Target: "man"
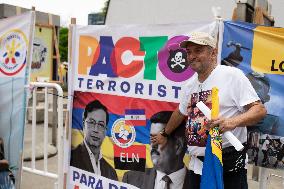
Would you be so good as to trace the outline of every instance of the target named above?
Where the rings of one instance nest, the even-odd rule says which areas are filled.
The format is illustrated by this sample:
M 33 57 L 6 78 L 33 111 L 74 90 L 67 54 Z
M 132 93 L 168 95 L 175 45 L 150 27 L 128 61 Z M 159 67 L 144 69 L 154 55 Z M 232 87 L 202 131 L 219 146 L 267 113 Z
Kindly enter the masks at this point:
M 184 189 L 189 187 L 189 171 L 185 167 L 183 161 L 184 156 L 186 151 L 186 141 L 184 133 L 185 123 L 184 121 L 177 130 L 172 133 L 169 137 L 167 144 L 161 149 L 161 145 L 155 145 L 151 143 L 151 156 L 153 163 L 154 167 L 146 169 L 145 172 L 132 171 L 126 172 L 123 178 L 123 182 L 129 183 L 142 189 L 159 189 L 163 188 L 168 189 Z M 155 135 L 164 129 L 167 123 L 171 116 L 172 112 L 166 111 L 155 113 L 151 118 L 151 129 L 150 134 Z
M 1 137 L 0 140 L 0 172 L 5 171 L 7 171 L 9 168 L 9 164 L 7 160 L 5 159 L 4 150 L 4 141 Z
M 113 180 L 117 180 L 117 175 L 114 169 L 107 162 L 102 156 L 101 151 L 101 146 L 104 139 L 106 135 L 107 125 L 109 120 L 109 116 L 106 107 L 97 100 L 96 100 L 89 103 L 86 107 L 83 116 L 83 125 L 84 139 L 82 143 L 77 147 L 71 151 L 71 160 L 70 165 L 86 171 L 94 173 L 108 178 Z
M 278 168 L 277 167 L 280 161 L 281 162 L 284 164 L 284 161 L 281 160 L 284 158 L 284 143 L 282 143 L 281 138 L 278 145 L 277 154 L 277 159 L 274 165 L 274 168 Z
M 231 131 L 244 145 L 247 140 L 247 131 L 246 126 L 252 125 L 256 123 L 266 115 L 266 111 L 264 107 L 249 81 L 242 72 L 242 71 L 236 68 L 217 64 L 217 56 L 216 43 L 213 37 L 206 33 L 202 32 L 193 32 L 188 41 L 183 41 L 179 46 L 187 50 L 187 59 L 189 66 L 197 73 L 189 81 L 179 106 L 174 112 L 164 131 L 151 138 L 154 143 L 158 143 L 164 145 L 167 143 L 167 136 L 174 131 L 183 120 L 188 116 L 186 134 L 189 154 L 191 155 L 191 160 L 189 166 L 191 173 L 190 182 L 197 184 L 191 188 L 200 188 L 200 176 L 202 173 L 202 169 L 205 150 L 206 139 L 204 138 L 208 133 L 204 136 L 204 130 L 219 126 L 220 132 Z M 247 188 L 247 173 L 245 167 L 246 151 L 241 152 L 237 152 L 223 136 L 223 156 L 224 184 L 225 188 L 235 189 Z M 219 88 L 220 117 L 211 121 L 205 120 L 204 115 L 198 117 L 190 111 L 196 106 L 196 102 L 202 101 L 211 108 L 212 92 L 213 87 Z M 202 128 L 197 132 L 192 132 L 196 126 Z
M 258 159 L 259 145 L 259 141 L 260 133 L 257 131 L 251 131 L 253 132 L 249 132 L 248 143 L 248 150 L 250 147 L 251 151 L 251 158 L 255 165 L 256 167 L 258 164 Z
M 0 136 L 0 188 L 5 188 L 14 189 L 15 178 L 12 172 L 9 168 L 9 165 L 8 160 L 5 159 L 4 146 L 4 141 Z
M 267 135 L 265 140 L 262 146 L 263 157 L 264 155 L 262 162 L 262 166 L 266 166 L 269 165 L 268 150 L 270 146 L 270 139 L 268 135 Z

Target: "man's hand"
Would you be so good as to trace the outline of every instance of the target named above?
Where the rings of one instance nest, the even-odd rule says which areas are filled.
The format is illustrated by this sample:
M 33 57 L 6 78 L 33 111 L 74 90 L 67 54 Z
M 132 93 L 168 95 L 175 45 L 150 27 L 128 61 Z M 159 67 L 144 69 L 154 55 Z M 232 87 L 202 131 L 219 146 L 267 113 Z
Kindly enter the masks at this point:
M 206 128 L 209 130 L 214 127 L 218 126 L 219 127 L 219 131 L 222 133 L 227 132 L 225 131 L 230 131 L 236 128 L 238 125 L 237 121 L 236 121 L 232 118 L 228 118 L 218 117 L 220 118 L 210 120 L 206 125 Z
M 150 139 L 152 144 L 157 145 L 159 144 L 163 146 L 161 147 L 165 146 L 166 142 L 167 144 L 167 137 L 162 136 L 159 132 L 158 134 L 155 135 L 151 135 Z

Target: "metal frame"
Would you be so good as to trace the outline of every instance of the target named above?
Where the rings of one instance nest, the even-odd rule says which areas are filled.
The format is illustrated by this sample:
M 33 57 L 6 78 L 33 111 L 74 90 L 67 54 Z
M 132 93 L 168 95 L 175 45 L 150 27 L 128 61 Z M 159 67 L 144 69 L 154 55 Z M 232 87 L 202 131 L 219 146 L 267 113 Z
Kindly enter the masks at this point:
M 33 94 L 32 117 L 32 152 L 31 167 L 23 167 L 23 170 L 28 172 L 47 177 L 57 179 L 57 183 L 55 183 L 55 188 L 59 189 L 63 188 L 63 158 L 64 148 L 63 144 L 64 140 L 63 121 L 63 91 L 59 84 L 53 83 L 35 82 L 31 82 L 30 85 L 33 89 Z M 48 88 L 52 88 L 57 90 L 58 98 L 57 97 L 58 127 L 57 143 L 58 163 L 57 174 L 48 172 L 47 152 L 48 138 L 48 105 L 47 92 Z M 36 88 L 41 87 L 45 88 L 44 123 L 44 170 L 39 170 L 35 168 L 35 153 L 36 147 L 35 149 L 36 139 Z

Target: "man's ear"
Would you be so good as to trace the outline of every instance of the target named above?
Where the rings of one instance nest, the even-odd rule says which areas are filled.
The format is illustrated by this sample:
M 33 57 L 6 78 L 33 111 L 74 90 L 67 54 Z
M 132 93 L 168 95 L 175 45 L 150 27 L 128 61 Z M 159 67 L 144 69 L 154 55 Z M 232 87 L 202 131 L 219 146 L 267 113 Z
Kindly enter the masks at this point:
M 82 126 L 82 130 L 84 133 L 85 129 L 85 119 L 83 117 Z
M 185 142 L 183 138 L 179 137 L 180 138 L 176 138 L 176 146 L 175 144 L 176 151 L 176 155 L 181 155 L 179 154 L 183 153 L 185 146 Z
M 217 59 L 218 49 L 216 48 L 214 48 L 211 53 L 212 53 L 212 56 L 211 56 L 213 60 L 216 59 Z

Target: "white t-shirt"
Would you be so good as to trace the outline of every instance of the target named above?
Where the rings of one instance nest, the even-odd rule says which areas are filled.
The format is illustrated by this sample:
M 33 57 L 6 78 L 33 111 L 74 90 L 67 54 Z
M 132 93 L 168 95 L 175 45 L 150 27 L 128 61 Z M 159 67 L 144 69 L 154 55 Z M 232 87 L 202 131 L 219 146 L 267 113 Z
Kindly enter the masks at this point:
M 270 143 L 268 139 L 266 139 L 263 144 L 262 146 L 262 150 L 265 150 L 265 152 L 268 148 L 269 143 Z
M 179 105 L 180 112 L 188 117 L 188 121 L 186 127 L 186 134 L 189 154 L 195 156 L 204 156 L 207 137 L 208 135 L 208 131 L 206 131 L 204 126 L 208 120 L 199 110 L 196 106 L 196 102 L 203 101 L 211 110 L 212 102 L 212 88 L 217 87 L 219 91 L 219 107 L 220 111 L 218 115 L 226 118 L 233 117 L 240 114 L 244 111 L 244 106 L 259 100 L 258 96 L 250 82 L 241 70 L 233 67 L 218 65 L 203 83 L 200 83 L 196 73 L 184 89 L 183 96 Z M 238 127 L 231 131 L 242 143 L 247 142 L 247 131 L 246 127 Z M 231 145 L 225 137 L 222 137 L 223 141 L 223 148 L 227 147 Z

